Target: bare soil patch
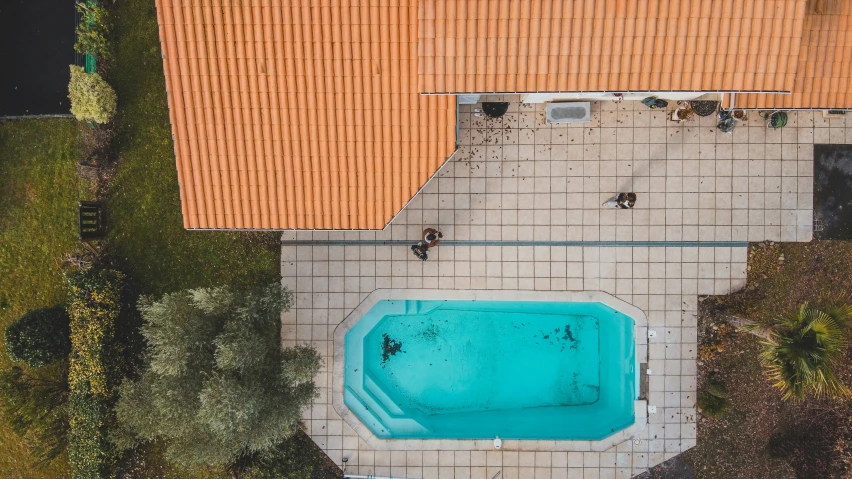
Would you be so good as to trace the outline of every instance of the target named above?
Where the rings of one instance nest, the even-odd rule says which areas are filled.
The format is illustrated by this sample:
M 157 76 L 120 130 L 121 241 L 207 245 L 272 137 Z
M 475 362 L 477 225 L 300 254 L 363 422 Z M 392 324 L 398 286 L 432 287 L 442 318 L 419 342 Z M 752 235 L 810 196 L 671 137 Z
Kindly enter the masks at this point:
M 725 385 L 729 394 L 730 410 L 720 417 L 712 418 L 699 414 L 697 446 L 682 455 L 681 459 L 694 468 L 697 478 L 851 478 L 849 446 L 852 441 L 850 414 L 850 404 L 811 400 L 796 404 L 782 401 L 779 394 L 764 376 L 758 357 L 759 348 L 758 339 L 749 334 L 735 331 L 716 317 L 721 313 L 734 314 L 758 321 L 793 311 L 802 303 L 826 297 L 837 297 L 852 292 L 852 282 L 847 280 L 852 267 L 852 243 L 817 241 L 810 243 L 755 243 L 750 246 L 748 280 L 746 288 L 731 295 L 701 298 L 699 310 L 699 330 L 698 389 L 702 392 L 711 376 Z M 849 384 L 852 377 L 852 355 L 840 375 Z

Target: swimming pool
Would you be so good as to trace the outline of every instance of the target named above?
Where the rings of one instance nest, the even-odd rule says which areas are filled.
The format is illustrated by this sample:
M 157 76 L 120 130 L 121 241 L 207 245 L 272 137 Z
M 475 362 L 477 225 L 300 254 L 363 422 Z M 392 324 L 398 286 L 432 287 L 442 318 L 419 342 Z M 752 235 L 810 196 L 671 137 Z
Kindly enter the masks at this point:
M 382 299 L 375 302 L 344 335 L 343 398 L 346 407 L 379 439 L 485 439 L 489 438 L 555 440 L 600 440 L 635 424 L 634 401 L 637 397 L 635 319 L 601 302 Z

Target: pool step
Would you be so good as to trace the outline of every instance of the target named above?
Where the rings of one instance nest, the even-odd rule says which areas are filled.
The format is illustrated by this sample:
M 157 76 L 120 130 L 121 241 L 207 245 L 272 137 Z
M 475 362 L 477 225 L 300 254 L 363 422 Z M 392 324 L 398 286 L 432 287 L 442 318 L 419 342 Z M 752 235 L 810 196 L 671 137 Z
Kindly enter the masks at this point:
M 420 411 L 407 411 L 402 409 L 394 402 L 374 379 L 370 373 L 366 372 L 364 378 L 364 391 L 368 394 L 379 404 L 383 406 L 388 415 L 395 419 L 413 419 L 422 425 L 428 423 L 428 417 Z
M 406 416 L 405 412 L 393 401 L 375 381 L 370 373 L 365 372 L 364 377 L 364 390 L 374 397 L 372 398 L 382 405 L 391 417 L 399 417 Z
M 405 300 L 404 315 L 410 315 L 427 314 L 440 307 L 443 306 L 444 301 L 426 300 Z
M 369 429 L 375 432 L 378 437 L 386 437 L 392 434 L 384 422 L 374 413 L 377 410 L 370 407 L 361 400 L 358 395 L 354 394 L 350 388 L 346 387 L 344 391 L 344 401 L 348 408 L 354 412 L 359 419 L 367 425 Z
M 350 409 L 357 409 L 356 414 L 364 421 L 373 421 L 371 428 L 380 437 L 409 437 L 413 435 L 429 433 L 429 430 L 416 420 L 409 417 L 400 417 L 389 413 L 382 404 L 378 402 L 372 394 L 362 391 L 357 395 L 351 388 L 346 387 L 344 393 L 344 401 Z

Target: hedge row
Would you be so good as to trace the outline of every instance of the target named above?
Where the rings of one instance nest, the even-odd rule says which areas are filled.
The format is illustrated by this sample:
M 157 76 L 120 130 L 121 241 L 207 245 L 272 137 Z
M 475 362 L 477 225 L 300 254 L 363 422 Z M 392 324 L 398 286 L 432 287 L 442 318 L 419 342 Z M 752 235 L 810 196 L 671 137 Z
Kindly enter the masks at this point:
M 73 477 L 77 479 L 97 479 L 110 476 L 115 465 L 116 455 L 109 439 L 109 432 L 116 422 L 112 410 L 116 395 L 117 366 L 120 358 L 115 339 L 115 323 L 121 308 L 121 295 L 125 276 L 117 271 L 104 269 L 70 275 L 68 279 L 70 303 L 67 308 L 70 317 L 71 349 L 69 360 L 69 419 L 70 425 L 69 456 Z

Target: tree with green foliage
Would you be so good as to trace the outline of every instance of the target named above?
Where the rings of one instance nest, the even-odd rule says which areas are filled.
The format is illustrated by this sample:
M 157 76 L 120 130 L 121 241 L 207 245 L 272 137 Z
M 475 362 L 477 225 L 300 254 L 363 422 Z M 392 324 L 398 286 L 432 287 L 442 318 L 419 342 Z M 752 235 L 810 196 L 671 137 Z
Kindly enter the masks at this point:
M 71 112 L 78 121 L 92 121 L 96 123 L 107 123 L 114 116 L 117 106 L 117 97 L 111 86 L 97 73 L 86 73 L 82 66 L 70 65 L 71 76 L 69 84 L 69 98 L 71 102 Z
M 33 368 L 37 368 L 56 361 L 66 359 L 70 351 L 71 345 L 70 340 L 69 317 L 64 307 L 60 306 L 55 306 L 31 311 L 25 314 L 21 318 L 7 326 L 5 330 L 5 344 L 7 353 L 13 361 L 23 363 Z
M 137 441 L 167 440 L 167 457 L 176 462 L 187 465 L 233 464 L 242 457 L 270 450 L 297 431 L 302 409 L 318 394 L 312 378 L 320 368 L 320 358 L 315 350 L 305 345 L 282 350 L 280 342 L 280 312 L 289 306 L 289 295 L 277 285 L 236 292 L 230 288 L 196 289 L 166 295 L 159 300 L 141 299 L 139 308 L 145 321 L 141 331 L 148 344 L 147 363 L 139 379 L 122 384 L 116 412 L 127 433 L 119 440 L 128 448 Z
M 110 30 L 110 23 L 109 14 L 106 8 L 98 4 L 89 4 L 82 2 L 78 2 L 76 7 L 81 17 L 76 30 L 77 38 L 74 48 L 78 53 L 92 55 L 102 58 L 108 57 L 109 53 L 108 38 Z
M 0 373 L 0 411 L 15 433 L 22 437 L 32 434 L 37 441 L 34 450 L 35 456 L 39 458 L 39 465 L 47 464 L 66 450 L 68 443 L 68 407 L 67 363 L 61 362 L 35 369 L 27 369 L 20 366 L 14 366 Z
M 727 320 L 736 326 L 758 336 L 763 350 L 760 355 L 760 359 L 774 387 L 781 391 L 783 399 L 801 403 L 807 396 L 840 400 L 852 397 L 852 392 L 835 374 L 836 367 L 843 359 L 848 341 L 849 328 L 852 317 L 852 305 L 845 302 L 816 304 L 803 303 L 795 313 L 773 319 L 764 325 L 734 316 L 727 316 Z

